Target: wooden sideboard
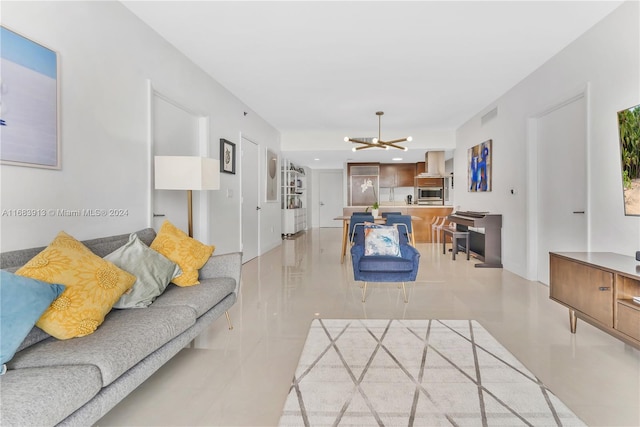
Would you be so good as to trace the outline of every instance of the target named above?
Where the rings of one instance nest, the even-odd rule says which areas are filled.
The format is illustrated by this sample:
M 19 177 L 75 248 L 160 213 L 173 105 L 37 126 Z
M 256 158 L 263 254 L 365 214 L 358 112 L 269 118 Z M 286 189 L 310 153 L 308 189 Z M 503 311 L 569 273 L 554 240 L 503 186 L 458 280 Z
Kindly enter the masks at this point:
M 632 296 L 640 296 L 640 267 L 633 257 L 613 253 L 597 252 L 550 252 L 550 299 L 555 301 L 569 308 L 571 333 L 576 333 L 577 319 L 579 318 L 640 349 L 640 305 L 632 301 Z

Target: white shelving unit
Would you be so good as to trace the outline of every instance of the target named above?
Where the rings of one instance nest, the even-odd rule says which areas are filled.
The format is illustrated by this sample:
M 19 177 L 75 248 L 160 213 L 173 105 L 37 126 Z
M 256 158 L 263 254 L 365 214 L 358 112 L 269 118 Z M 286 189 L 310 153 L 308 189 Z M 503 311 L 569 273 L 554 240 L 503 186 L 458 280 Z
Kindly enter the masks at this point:
M 307 228 L 306 192 L 306 178 L 305 169 L 284 159 L 282 166 L 281 175 L 281 198 L 282 220 L 282 235 L 292 235 Z

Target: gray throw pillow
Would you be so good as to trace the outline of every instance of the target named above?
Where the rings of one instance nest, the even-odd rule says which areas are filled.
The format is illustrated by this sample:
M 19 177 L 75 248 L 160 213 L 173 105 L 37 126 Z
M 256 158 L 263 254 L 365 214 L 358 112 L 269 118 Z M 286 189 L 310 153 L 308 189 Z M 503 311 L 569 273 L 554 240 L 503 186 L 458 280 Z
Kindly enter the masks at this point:
M 123 294 L 113 307 L 121 309 L 130 308 L 144 308 L 150 305 L 158 296 L 162 294 L 170 282 L 182 273 L 178 265 L 159 253 L 147 246 L 133 233 L 126 244 L 103 258 L 111 262 L 120 268 L 136 276 L 136 281 L 129 292 Z

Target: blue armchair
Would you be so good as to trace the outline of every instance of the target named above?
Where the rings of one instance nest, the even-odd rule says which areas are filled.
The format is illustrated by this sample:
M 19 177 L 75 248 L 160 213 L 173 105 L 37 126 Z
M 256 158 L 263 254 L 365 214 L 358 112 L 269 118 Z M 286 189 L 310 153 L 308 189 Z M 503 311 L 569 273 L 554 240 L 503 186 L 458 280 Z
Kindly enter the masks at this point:
M 417 276 L 419 264 L 420 254 L 413 246 L 409 245 L 405 233 L 399 232 L 399 240 L 400 256 L 378 255 L 373 255 L 365 256 L 365 241 L 364 230 L 354 233 L 354 244 L 351 248 L 351 252 L 354 275 L 354 280 L 364 282 L 362 294 L 362 301 L 365 302 L 366 298 L 367 282 L 401 282 L 404 296 L 405 303 L 408 302 L 406 293 L 405 282 L 410 281 L 415 281 Z M 364 227 L 362 224 L 355 227 Z

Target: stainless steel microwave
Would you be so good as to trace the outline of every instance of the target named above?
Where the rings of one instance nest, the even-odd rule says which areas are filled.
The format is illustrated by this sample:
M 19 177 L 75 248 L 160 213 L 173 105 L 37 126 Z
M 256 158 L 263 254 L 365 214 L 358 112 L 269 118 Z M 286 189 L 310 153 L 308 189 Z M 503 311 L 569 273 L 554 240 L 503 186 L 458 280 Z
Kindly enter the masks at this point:
M 442 187 L 419 187 L 417 192 L 418 194 L 418 202 L 423 201 L 442 201 L 444 198 L 444 191 Z

